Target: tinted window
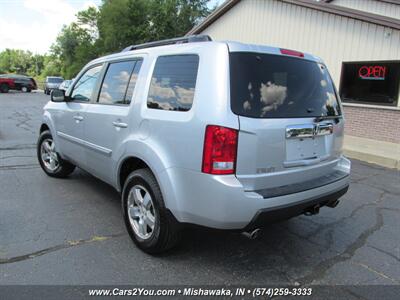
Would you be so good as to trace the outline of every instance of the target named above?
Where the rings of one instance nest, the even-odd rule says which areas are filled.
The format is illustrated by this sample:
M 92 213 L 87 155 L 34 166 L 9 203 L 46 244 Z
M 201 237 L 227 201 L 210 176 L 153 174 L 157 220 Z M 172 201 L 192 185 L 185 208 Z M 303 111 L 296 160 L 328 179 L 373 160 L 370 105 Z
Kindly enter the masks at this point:
M 131 75 L 127 91 L 126 92 L 125 99 L 125 103 L 129 104 L 131 101 L 136 83 L 137 81 L 138 75 L 142 64 L 142 60 L 137 60 L 134 69 Z
M 157 59 L 150 86 L 147 104 L 149 108 L 179 111 L 187 111 L 191 108 L 193 101 L 197 75 L 199 61 L 199 57 L 196 55 L 176 55 L 172 56 L 164 56 Z
M 340 93 L 343 100 L 347 102 L 388 105 L 397 105 L 400 81 L 400 62 L 395 63 L 383 62 L 366 62 L 364 63 L 345 63 L 342 67 L 342 72 Z
M 48 78 L 48 82 L 51 83 L 61 83 L 65 80 L 64 79 L 60 77 L 61 78 L 57 78 L 53 77 L 55 78 Z
M 111 63 L 109 66 L 103 82 L 99 98 L 99 103 L 110 104 L 125 104 L 126 102 L 125 98 L 128 86 L 128 83 L 130 83 L 132 72 L 135 66 L 136 61 L 125 61 L 121 62 Z
M 71 95 L 72 100 L 81 101 L 90 101 L 91 96 L 96 84 L 97 79 L 101 70 L 102 66 L 96 66 L 86 71 L 77 82 L 74 87 L 73 91 Z
M 231 98 L 232 111 L 239 115 L 257 118 L 285 118 L 340 115 L 340 110 L 335 91 L 329 74 L 324 66 L 304 59 L 294 58 L 278 55 L 239 52 L 230 54 Z

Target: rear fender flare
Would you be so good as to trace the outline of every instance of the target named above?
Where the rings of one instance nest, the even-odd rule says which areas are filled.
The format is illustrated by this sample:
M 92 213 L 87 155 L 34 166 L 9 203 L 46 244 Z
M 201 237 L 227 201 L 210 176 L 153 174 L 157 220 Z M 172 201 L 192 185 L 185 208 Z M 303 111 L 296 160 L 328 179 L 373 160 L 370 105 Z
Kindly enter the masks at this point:
M 169 202 L 172 201 L 168 195 L 167 191 L 170 189 L 168 181 L 163 180 L 163 176 L 159 176 L 170 166 L 170 164 L 167 157 L 164 152 L 162 148 L 155 143 L 152 144 L 147 141 L 146 142 L 138 140 L 130 140 L 123 143 L 123 145 L 112 155 L 119 158 L 116 162 L 116 166 L 114 176 L 115 187 L 119 192 L 123 189 L 121 188 L 120 175 L 121 168 L 126 159 L 133 157 L 138 158 L 144 162 L 150 169 L 154 175 L 160 187 L 164 200 L 166 207 L 170 207 Z

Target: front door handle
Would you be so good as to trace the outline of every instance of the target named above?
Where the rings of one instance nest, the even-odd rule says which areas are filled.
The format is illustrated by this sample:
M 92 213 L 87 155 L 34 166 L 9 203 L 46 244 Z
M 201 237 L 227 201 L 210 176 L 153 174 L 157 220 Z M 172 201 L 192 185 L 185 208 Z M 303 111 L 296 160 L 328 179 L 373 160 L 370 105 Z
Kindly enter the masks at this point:
M 128 126 L 128 124 L 127 123 L 119 122 L 116 121 L 112 123 L 113 125 L 114 126 L 120 128 L 127 128 Z
M 74 119 L 78 121 L 82 121 L 84 118 L 83 117 L 79 115 L 77 115 L 73 116 Z

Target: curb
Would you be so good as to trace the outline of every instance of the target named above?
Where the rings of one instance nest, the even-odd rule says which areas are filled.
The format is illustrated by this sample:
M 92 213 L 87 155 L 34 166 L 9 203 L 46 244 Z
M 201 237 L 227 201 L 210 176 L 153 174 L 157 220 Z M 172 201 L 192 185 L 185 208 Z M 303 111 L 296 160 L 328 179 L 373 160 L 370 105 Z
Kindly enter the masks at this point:
M 344 148 L 343 151 L 346 157 L 352 158 L 372 163 L 389 168 L 400 170 L 400 159 L 390 158 L 391 157 L 386 157 L 372 153 L 366 152 L 362 152 L 358 150 Z

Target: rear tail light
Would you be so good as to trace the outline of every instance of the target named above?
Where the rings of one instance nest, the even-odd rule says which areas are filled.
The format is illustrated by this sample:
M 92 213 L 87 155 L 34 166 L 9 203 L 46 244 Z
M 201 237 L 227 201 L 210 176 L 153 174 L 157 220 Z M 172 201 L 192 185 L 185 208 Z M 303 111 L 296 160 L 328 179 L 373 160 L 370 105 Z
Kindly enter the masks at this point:
M 207 125 L 205 133 L 205 137 L 203 153 L 203 157 L 202 172 L 210 174 L 234 174 L 235 172 L 237 151 L 238 135 L 238 131 L 234 129 L 213 125 Z
M 287 49 L 280 49 L 281 54 L 295 56 L 300 57 L 304 57 L 304 53 L 298 51 Z

